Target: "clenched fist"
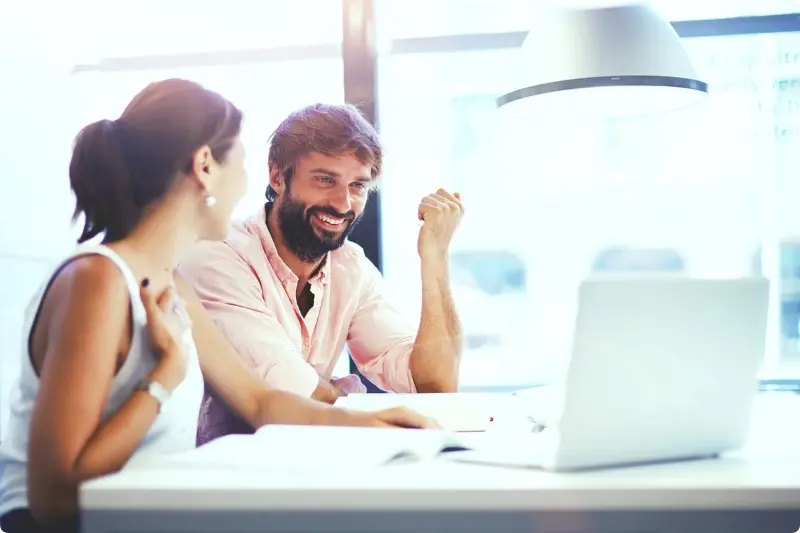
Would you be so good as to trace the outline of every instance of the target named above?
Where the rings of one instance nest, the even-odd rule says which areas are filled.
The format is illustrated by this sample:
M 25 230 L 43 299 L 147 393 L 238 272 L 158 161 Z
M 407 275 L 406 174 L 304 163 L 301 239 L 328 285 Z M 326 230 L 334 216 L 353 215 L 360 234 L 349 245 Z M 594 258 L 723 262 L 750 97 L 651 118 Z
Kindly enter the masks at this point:
M 441 188 L 435 193 L 430 194 L 423 198 L 419 206 L 418 215 L 423 224 L 420 230 L 418 241 L 418 252 L 422 260 L 442 260 L 446 258 L 449 250 L 449 246 L 456 229 L 461 221 L 464 211 L 460 196 L 457 192 L 453 194 Z

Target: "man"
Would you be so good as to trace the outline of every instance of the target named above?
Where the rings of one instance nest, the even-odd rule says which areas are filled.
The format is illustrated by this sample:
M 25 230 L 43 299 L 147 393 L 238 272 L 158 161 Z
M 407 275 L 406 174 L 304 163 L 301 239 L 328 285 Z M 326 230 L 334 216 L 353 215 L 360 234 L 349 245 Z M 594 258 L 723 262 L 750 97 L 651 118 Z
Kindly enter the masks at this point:
M 455 392 L 457 385 L 462 338 L 448 283 L 448 246 L 464 212 L 459 195 L 440 189 L 422 199 L 417 212 L 421 223 L 417 250 L 421 260 L 422 306 L 419 327 L 408 321 L 386 300 L 381 275 L 359 246 L 346 240 L 364 210 L 370 192 L 381 174 L 382 148 L 376 131 L 353 106 L 316 104 L 294 112 L 281 123 L 271 138 L 266 206 L 242 224 L 236 225 L 225 242 L 202 242 L 181 262 L 180 273 L 195 289 L 209 313 L 246 364 L 271 386 L 330 403 L 346 393 L 365 391 L 357 375 L 331 380 L 332 369 L 346 344 L 359 370 L 379 387 L 394 392 Z M 249 426 L 234 417 L 219 399 L 207 394 L 201 414 L 198 444 L 229 433 L 250 432 Z

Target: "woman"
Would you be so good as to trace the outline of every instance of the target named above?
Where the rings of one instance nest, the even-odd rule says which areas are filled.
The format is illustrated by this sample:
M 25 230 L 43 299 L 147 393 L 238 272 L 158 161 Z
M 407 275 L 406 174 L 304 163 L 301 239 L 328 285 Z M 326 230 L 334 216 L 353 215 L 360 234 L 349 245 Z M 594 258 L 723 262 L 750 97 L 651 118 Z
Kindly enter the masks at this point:
M 10 434 L 0 449 L 0 526 L 6 533 L 77 530 L 79 483 L 120 470 L 135 455 L 182 452 L 194 447 L 198 414 L 205 380 L 225 402 L 254 427 L 269 423 L 425 427 L 432 425 L 427 419 L 402 409 L 370 414 L 349 412 L 268 388 L 240 364 L 234 352 L 210 321 L 194 293 L 173 273 L 179 259 L 198 239 L 224 239 L 232 211 L 245 192 L 244 150 L 239 138 L 242 114 L 231 102 L 191 81 L 171 79 L 149 85 L 131 101 L 118 120 L 101 120 L 83 128 L 76 140 L 69 171 L 76 202 L 76 217 L 83 214 L 84 226 L 77 250 L 56 268 L 33 298 L 24 325 L 27 350 L 22 355 L 22 370 L 12 397 Z M 105 236 L 102 246 L 87 243 L 97 236 Z

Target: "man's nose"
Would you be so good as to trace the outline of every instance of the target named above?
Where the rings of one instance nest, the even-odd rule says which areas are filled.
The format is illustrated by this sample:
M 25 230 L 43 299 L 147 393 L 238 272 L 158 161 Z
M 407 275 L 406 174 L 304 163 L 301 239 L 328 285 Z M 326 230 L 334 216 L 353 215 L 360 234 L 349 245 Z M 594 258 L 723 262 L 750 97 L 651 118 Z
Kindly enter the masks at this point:
M 342 188 L 337 188 L 333 193 L 330 199 L 330 205 L 341 214 L 349 213 L 351 211 L 352 207 L 351 195 L 348 187 L 344 187 Z

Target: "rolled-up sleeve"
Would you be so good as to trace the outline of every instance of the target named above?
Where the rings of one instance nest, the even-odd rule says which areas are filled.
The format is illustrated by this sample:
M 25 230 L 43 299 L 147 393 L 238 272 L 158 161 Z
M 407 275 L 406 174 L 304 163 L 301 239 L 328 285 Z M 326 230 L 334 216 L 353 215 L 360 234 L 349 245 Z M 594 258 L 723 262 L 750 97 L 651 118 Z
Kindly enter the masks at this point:
M 374 265 L 364 256 L 363 261 L 363 288 L 359 303 L 348 332 L 348 346 L 351 356 L 362 374 L 379 387 L 385 390 L 398 393 L 415 393 L 416 389 L 409 365 L 417 332 L 417 326 L 387 300 L 383 277 Z
M 252 370 L 271 387 L 310 397 L 318 385 L 319 377 L 314 368 L 300 356 L 275 317 L 266 307 L 260 282 L 253 270 L 235 249 L 223 242 L 201 242 L 190 254 L 181 261 L 179 272 L 194 289 L 216 325 L 235 349 L 243 363 Z

